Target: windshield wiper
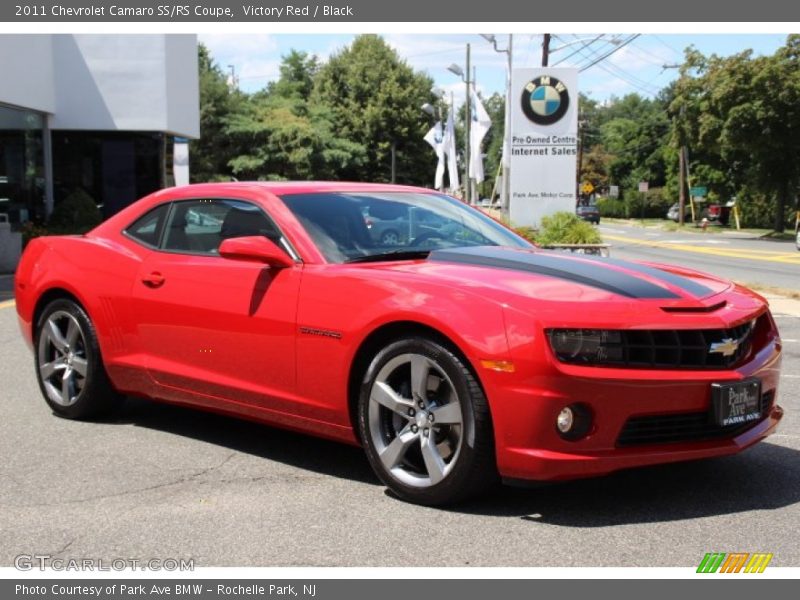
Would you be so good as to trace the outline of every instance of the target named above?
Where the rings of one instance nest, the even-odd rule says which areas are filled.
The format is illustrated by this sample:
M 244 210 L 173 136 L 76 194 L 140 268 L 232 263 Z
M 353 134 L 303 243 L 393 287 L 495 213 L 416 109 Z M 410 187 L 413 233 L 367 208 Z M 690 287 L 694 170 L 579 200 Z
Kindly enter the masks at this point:
M 430 254 L 431 249 L 421 250 L 417 250 L 399 249 L 397 250 L 351 258 L 346 260 L 345 263 L 355 263 L 374 262 L 396 260 L 407 260 L 425 258 Z

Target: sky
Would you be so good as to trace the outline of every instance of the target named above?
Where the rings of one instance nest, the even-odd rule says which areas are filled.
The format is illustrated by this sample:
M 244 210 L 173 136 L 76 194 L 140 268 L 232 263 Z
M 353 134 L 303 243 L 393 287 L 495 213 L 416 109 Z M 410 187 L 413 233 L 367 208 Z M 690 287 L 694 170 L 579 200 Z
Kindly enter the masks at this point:
M 682 62 L 684 49 L 692 45 L 705 54 L 731 55 L 751 48 L 755 54 L 771 54 L 786 42 L 786 34 L 642 34 L 623 46 L 632 34 L 582 34 L 555 34 L 551 43 L 550 66 L 588 68 L 579 74 L 579 87 L 582 92 L 600 102 L 632 92 L 652 97 L 678 75 L 677 69 L 662 67 Z M 472 63 L 476 70 L 478 90 L 483 94 L 504 93 L 507 54 L 495 52 L 491 44 L 477 34 L 409 34 L 389 33 L 382 36 L 413 67 L 430 75 L 438 88 L 447 93 L 453 92 L 457 105 L 464 98 L 465 88 L 461 80 L 446 69 L 454 62 L 464 68 L 466 47 L 470 43 Z M 217 64 L 227 71 L 233 66 L 242 91 L 256 92 L 278 76 L 281 57 L 293 49 L 313 54 L 324 60 L 349 44 L 355 36 L 350 34 L 207 34 L 199 34 L 199 39 L 208 46 Z M 531 67 L 540 65 L 542 34 L 515 34 L 513 40 L 514 67 Z M 508 34 L 496 34 L 499 50 L 508 46 Z M 608 57 L 589 68 L 590 63 L 610 53 Z

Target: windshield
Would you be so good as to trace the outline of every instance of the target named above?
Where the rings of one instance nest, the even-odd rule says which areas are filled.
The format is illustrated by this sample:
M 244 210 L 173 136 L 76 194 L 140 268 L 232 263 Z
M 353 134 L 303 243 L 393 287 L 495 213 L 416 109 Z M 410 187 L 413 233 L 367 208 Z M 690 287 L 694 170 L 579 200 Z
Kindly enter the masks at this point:
M 289 194 L 281 197 L 284 203 L 304 227 L 328 262 L 337 263 L 379 259 L 384 256 L 388 259 L 414 258 L 436 249 L 481 245 L 523 247 L 531 247 L 528 242 L 479 212 L 468 208 L 457 200 L 441 194 L 402 192 L 344 192 L 333 193 Z

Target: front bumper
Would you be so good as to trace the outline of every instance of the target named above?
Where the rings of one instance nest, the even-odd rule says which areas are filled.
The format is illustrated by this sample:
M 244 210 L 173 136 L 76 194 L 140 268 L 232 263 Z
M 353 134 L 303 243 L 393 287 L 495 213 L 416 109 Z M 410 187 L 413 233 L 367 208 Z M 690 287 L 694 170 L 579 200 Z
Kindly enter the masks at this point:
M 495 429 L 498 469 L 505 479 L 555 481 L 602 475 L 628 468 L 735 454 L 759 442 L 774 432 L 784 412 L 776 403 L 781 354 L 779 340 L 773 340 L 739 368 L 725 371 L 679 371 L 615 369 L 553 364 L 522 380 L 504 381 L 496 376 L 489 390 Z M 757 376 L 762 381 L 762 396 L 770 400 L 763 406 L 762 418 L 750 427 L 732 429 L 729 433 L 716 431 L 714 438 L 620 446 L 619 437 L 630 417 L 708 413 L 711 407 L 711 383 L 738 381 Z M 554 424 L 562 407 L 576 402 L 587 404 L 593 414 L 593 426 L 588 436 L 576 441 L 565 440 L 558 433 Z

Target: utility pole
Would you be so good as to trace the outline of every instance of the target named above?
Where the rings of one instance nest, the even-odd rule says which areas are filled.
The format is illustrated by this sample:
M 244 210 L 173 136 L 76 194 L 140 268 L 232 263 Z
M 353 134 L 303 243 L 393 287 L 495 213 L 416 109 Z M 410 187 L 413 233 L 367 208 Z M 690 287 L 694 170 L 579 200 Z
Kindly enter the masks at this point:
M 685 216 L 686 197 L 685 158 L 685 147 L 681 146 L 679 153 L 679 224 L 684 226 Z
M 577 161 L 576 194 L 576 206 L 582 204 L 581 199 L 581 177 L 584 149 L 584 138 L 585 122 L 581 119 L 581 115 L 579 113 L 578 124 L 578 154 Z
M 231 91 L 238 89 L 238 78 L 237 80 L 235 65 L 229 64 L 228 67 L 230 74 L 228 80 L 228 86 Z
M 512 83 L 513 61 L 513 35 L 509 33 L 508 44 L 508 69 L 506 97 L 504 141 L 505 147 L 505 164 L 502 165 L 503 169 L 503 196 L 502 207 L 503 213 L 507 215 L 510 208 L 510 184 L 511 142 L 511 103 Z
M 541 66 L 546 68 L 549 64 L 550 45 L 551 39 L 551 34 L 545 33 L 543 37 L 542 52 L 542 57 Z
M 466 46 L 466 68 L 465 73 L 466 95 L 465 118 L 465 144 L 466 149 L 465 172 L 464 180 L 465 184 L 465 199 L 468 204 L 472 204 L 472 182 L 470 176 L 471 150 L 471 54 L 471 50 L 469 42 Z
M 394 184 L 396 183 L 396 141 L 392 139 L 391 146 L 391 183 Z
M 679 218 L 678 222 L 682 227 L 685 223 L 685 211 L 687 196 L 686 194 L 688 181 L 688 160 L 687 162 L 688 151 L 682 134 L 681 137 L 682 143 L 679 149 Z M 662 70 L 678 68 L 682 65 L 677 64 L 663 64 Z M 685 113 L 685 103 L 680 108 L 681 119 Z M 694 221 L 694 208 L 692 205 L 692 217 Z
M 503 184 L 502 188 L 501 209 L 506 215 L 510 205 L 510 168 L 511 146 L 510 120 L 511 102 L 511 81 L 513 65 L 513 34 L 508 34 L 508 45 L 505 50 L 498 48 L 496 36 L 492 34 L 481 34 L 482 37 L 492 44 L 495 51 L 507 54 L 507 77 L 505 94 L 505 107 L 504 134 L 502 158 L 497 178 L 502 173 L 502 180 Z M 492 193 L 492 200 L 494 197 L 495 190 Z M 495 189 L 497 186 L 497 179 L 495 181 Z

